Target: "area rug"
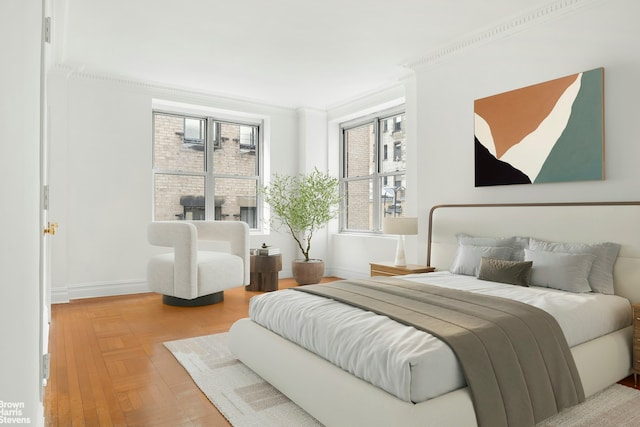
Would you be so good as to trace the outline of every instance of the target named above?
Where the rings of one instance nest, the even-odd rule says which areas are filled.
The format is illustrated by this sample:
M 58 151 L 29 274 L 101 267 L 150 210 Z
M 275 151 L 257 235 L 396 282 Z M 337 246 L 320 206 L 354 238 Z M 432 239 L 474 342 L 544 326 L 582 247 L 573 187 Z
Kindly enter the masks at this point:
M 227 348 L 227 333 L 211 335 L 163 343 L 190 375 L 196 384 L 229 422 L 235 427 L 263 427 L 298 426 L 302 427 L 323 426 L 320 423 L 234 357 Z
M 163 343 L 171 352 L 190 375 L 201 390 L 234 427 L 258 426 L 262 427 L 277 426 L 323 426 L 321 424 L 230 354 L 227 345 L 227 333 L 218 334 L 174 341 Z M 538 427 L 623 427 L 640 426 L 640 390 L 616 384 L 589 398 L 586 402 L 568 409 L 538 425 Z
M 640 390 L 617 384 L 614 385 L 592 396 L 582 403 L 566 410 L 555 416 L 539 424 L 537 427 L 640 427 Z

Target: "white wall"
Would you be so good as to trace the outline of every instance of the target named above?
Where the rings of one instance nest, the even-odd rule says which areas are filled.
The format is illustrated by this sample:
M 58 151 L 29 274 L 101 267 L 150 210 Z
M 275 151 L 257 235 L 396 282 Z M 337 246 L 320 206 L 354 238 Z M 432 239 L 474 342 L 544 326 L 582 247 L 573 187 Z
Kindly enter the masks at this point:
M 589 1 L 581 8 L 565 11 L 498 36 L 447 55 L 437 62 L 422 66 L 415 71 L 415 92 L 411 87 L 414 82 L 407 81 L 408 117 L 417 120 L 417 142 L 416 186 L 419 190 L 417 212 L 420 219 L 417 253 L 406 256 L 415 256 L 415 261 L 422 262 L 426 259 L 427 215 L 433 205 L 443 203 L 640 200 L 640 169 L 637 165 L 640 154 L 636 128 L 640 113 L 639 93 L 640 59 L 640 27 L 636 24 L 640 12 L 640 2 L 633 0 Z M 605 67 L 605 157 L 606 179 L 602 181 L 474 188 L 473 100 L 597 67 Z M 345 266 L 344 273 L 354 275 L 366 273 L 366 260 L 376 260 L 381 254 L 379 238 L 340 237 L 334 240 L 335 258 L 352 259 L 354 253 L 358 254 L 358 271 L 351 271 Z M 414 182 L 409 174 L 408 187 L 413 188 Z M 415 104 L 410 98 L 415 93 Z
M 381 110 L 404 100 L 407 106 L 408 193 L 407 212 L 420 217 L 420 235 L 407 237 L 407 261 L 422 264 L 426 257 L 427 214 L 432 205 L 447 202 L 483 202 L 638 199 L 639 170 L 635 165 L 640 147 L 633 139 L 639 109 L 634 90 L 640 65 L 640 33 L 633 20 L 640 10 L 640 4 L 631 0 L 592 0 L 542 18 L 529 20 L 507 33 L 474 42 L 415 69 L 415 74 L 396 86 L 329 111 L 301 110 L 297 111 L 93 76 L 59 68 L 52 77 L 52 219 L 62 224 L 54 242 L 54 302 L 76 297 L 101 295 L 106 289 L 130 292 L 144 290 L 145 262 L 152 250 L 146 243 L 145 228 L 151 217 L 151 98 L 159 98 L 269 116 L 270 142 L 268 165 L 271 173 L 296 174 L 326 160 L 330 172 L 337 176 L 339 155 L 339 123 L 365 113 Z M 605 67 L 606 181 L 473 188 L 473 100 L 596 67 Z M 320 252 L 313 255 L 327 260 L 327 273 L 346 277 L 367 276 L 370 262 L 393 259 L 396 239 L 386 236 L 338 235 L 336 221 L 328 227 L 329 233 L 314 243 Z M 253 236 L 253 245 L 265 242 L 282 247 L 284 254 L 282 278 L 290 275 L 290 261 L 299 255 L 289 236 L 276 230 L 267 236 Z M 317 124 L 326 117 L 326 138 Z
M 51 219 L 60 223 L 59 232 L 53 242 L 53 302 L 59 302 L 74 298 L 146 291 L 145 273 L 148 257 L 158 250 L 147 243 L 146 228 L 152 217 L 152 98 L 259 115 L 267 119 L 268 143 L 270 147 L 269 170 L 297 174 L 297 163 L 291 161 L 291 153 L 296 151 L 297 129 L 296 112 L 291 110 L 196 94 L 101 76 L 89 75 L 59 67 L 50 74 L 51 122 L 51 196 L 52 202 Z M 279 233 L 252 236 L 252 246 L 265 242 L 283 248 L 283 277 L 290 273 L 290 263 L 295 250 L 289 237 Z
M 28 418 L 33 425 L 43 425 L 43 410 L 39 395 L 39 332 L 40 328 L 39 297 L 39 210 L 40 96 L 41 1 L 8 0 L 0 3 L 0 35 L 3 65 L 0 69 L 0 125 L 2 132 L 0 147 L 0 168 L 3 178 L 0 183 L 0 192 L 3 208 L 0 216 L 3 227 L 0 263 L 2 290 L 0 302 L 0 322 L 2 326 L 0 360 L 0 401 L 23 405 L 15 418 Z

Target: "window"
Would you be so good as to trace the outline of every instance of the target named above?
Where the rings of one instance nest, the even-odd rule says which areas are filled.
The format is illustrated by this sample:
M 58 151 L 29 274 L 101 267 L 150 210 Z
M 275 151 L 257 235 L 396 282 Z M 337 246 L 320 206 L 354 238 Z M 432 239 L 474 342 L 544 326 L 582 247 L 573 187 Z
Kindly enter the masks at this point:
M 395 142 L 394 143 L 394 159 L 392 159 L 396 162 L 400 162 L 404 160 L 402 156 L 404 141 L 397 141 Z
M 253 126 L 240 126 L 240 137 L 239 139 L 240 149 L 250 151 L 255 150 L 257 140 L 258 136 L 258 131 L 257 127 Z
M 205 121 L 202 119 L 197 119 L 186 117 L 184 119 L 183 142 L 185 143 L 189 143 L 204 144 L 204 139 Z
M 252 229 L 257 228 L 259 213 L 257 209 L 257 192 L 261 183 L 260 170 L 260 124 L 226 121 L 211 117 L 200 117 L 155 111 L 153 115 L 153 152 L 154 220 L 238 220 L 247 222 Z
M 383 216 L 403 216 L 406 181 L 406 149 L 404 134 L 404 111 L 394 110 L 346 123 L 341 124 L 341 185 L 345 196 L 340 225 L 341 231 L 376 232 L 380 229 Z M 389 152 L 388 146 L 393 146 L 393 158 Z
M 402 116 L 397 116 L 393 118 L 394 122 L 394 128 L 393 132 L 397 132 L 402 131 Z

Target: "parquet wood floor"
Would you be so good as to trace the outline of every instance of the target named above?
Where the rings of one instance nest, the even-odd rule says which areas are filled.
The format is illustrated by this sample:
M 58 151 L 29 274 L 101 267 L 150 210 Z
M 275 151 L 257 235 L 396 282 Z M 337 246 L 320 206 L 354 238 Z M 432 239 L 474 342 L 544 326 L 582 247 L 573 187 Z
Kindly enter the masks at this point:
M 50 330 L 51 371 L 45 393 L 45 418 L 47 427 L 94 426 L 138 426 L 145 427 L 168 426 L 231 426 L 209 401 L 162 343 L 166 341 L 227 331 L 235 320 L 248 316 L 248 299 L 260 292 L 250 292 L 241 287 L 225 291 L 224 302 L 210 306 L 183 308 L 163 305 L 160 295 L 151 293 L 79 300 L 52 306 L 52 322 Z M 281 289 L 297 285 L 292 279 L 281 279 L 278 284 Z M 633 379 L 630 377 L 620 382 L 633 388 Z M 325 278 L 329 282 L 337 278 Z
M 50 337 L 51 369 L 45 392 L 45 418 L 47 427 L 94 426 L 226 426 L 230 425 L 200 390 L 163 344 L 167 341 L 228 331 L 233 322 L 248 315 L 248 300 L 260 292 L 250 292 L 241 287 L 225 291 L 225 297 L 222 303 L 204 307 L 173 307 L 162 304 L 161 295 L 153 293 L 75 300 L 67 304 L 53 304 Z M 279 289 L 296 286 L 293 279 L 280 279 Z M 337 280 L 327 277 L 324 281 Z

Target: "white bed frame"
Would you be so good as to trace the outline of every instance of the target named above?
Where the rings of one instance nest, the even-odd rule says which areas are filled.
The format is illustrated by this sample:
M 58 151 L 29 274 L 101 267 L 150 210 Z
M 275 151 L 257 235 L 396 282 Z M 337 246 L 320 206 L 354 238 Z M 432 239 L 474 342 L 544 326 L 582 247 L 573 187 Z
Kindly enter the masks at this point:
M 369 426 L 477 426 L 476 419 L 468 388 L 464 388 L 418 404 L 407 403 L 357 378 L 319 357 L 247 319 L 242 319 L 232 326 L 229 337 L 230 349 L 240 360 L 273 385 L 326 426 L 364 425 Z M 429 216 L 427 264 L 443 270 L 450 265 L 456 246 L 456 233 L 463 232 L 477 236 L 528 236 L 549 240 L 569 242 L 615 242 L 621 244 L 621 251 L 614 267 L 614 282 L 616 294 L 626 297 L 632 302 L 640 302 L 640 202 L 591 202 L 587 203 L 571 203 L 464 205 L 442 205 L 433 207 Z M 574 347 L 572 351 L 587 397 L 628 376 L 631 366 L 632 326 Z

